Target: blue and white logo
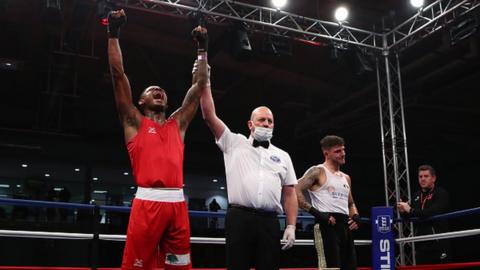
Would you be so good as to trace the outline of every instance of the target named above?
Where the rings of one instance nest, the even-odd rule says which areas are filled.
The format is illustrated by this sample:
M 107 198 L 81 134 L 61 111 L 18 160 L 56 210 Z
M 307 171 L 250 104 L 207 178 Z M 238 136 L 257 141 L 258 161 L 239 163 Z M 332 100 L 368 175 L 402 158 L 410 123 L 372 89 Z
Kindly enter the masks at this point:
M 393 221 L 390 216 L 386 215 L 379 215 L 375 221 L 375 223 L 377 227 L 377 231 L 380 233 L 387 233 L 391 231 L 391 226 L 393 222 Z
M 273 162 L 278 163 L 280 163 L 280 158 L 274 155 L 270 156 L 270 158 Z

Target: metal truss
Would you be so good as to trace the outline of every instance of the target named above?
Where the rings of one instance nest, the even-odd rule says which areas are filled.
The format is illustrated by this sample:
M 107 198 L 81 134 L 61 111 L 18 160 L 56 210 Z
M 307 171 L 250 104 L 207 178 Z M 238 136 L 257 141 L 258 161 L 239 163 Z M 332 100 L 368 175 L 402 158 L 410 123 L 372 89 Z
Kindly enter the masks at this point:
M 224 23 L 228 20 L 241 21 L 250 30 L 313 42 L 318 42 L 322 40 L 328 40 L 340 43 L 345 43 L 381 51 L 401 50 L 409 47 L 418 41 L 430 35 L 480 6 L 480 0 L 438 0 L 419 10 L 416 14 L 395 27 L 394 29 L 384 33 L 379 33 L 353 27 L 336 22 L 325 21 L 298 15 L 272 8 L 264 7 L 231 0 L 111 0 L 128 8 L 144 10 L 150 12 L 166 13 L 181 16 L 191 16 L 195 13 L 201 13 L 207 16 L 212 23 Z M 383 43 L 384 37 L 387 42 Z
M 397 26 L 392 30 L 385 34 L 388 46 L 385 49 L 389 51 L 394 48 L 399 49 L 403 49 L 409 47 L 418 41 L 430 35 L 456 20 L 457 18 L 467 14 L 479 6 L 480 2 L 479 0 L 438 0 L 428 6 L 420 9 L 417 14 L 413 16 Z
M 208 16 L 209 20 L 214 23 L 221 23 L 227 20 L 233 20 L 245 23 L 249 30 L 256 31 L 313 42 L 319 42 L 326 39 L 342 43 L 346 43 L 363 47 L 379 50 L 381 49 L 380 45 L 382 41 L 382 34 L 351 27 L 347 25 L 334 22 L 324 21 L 290 13 L 276 9 L 258 6 L 237 1 L 227 0 L 210 0 L 206 1 L 180 0 L 125 0 L 121 1 L 125 7 L 163 13 L 167 12 L 173 14 L 184 16 L 188 16 L 195 12 L 198 12 Z
M 386 206 L 396 207 L 396 204 L 404 198 L 411 199 L 408 159 L 403 100 L 399 60 L 397 54 L 393 55 L 385 54 L 382 56 L 378 57 L 376 63 L 381 132 L 384 172 Z M 398 255 L 396 259 L 398 264 L 402 265 L 414 263 L 414 243 L 400 243 Z M 404 223 L 396 223 L 395 227 L 398 233 L 397 237 L 409 237 L 413 236 L 413 223 L 408 224 Z M 397 219 L 400 215 L 397 211 Z

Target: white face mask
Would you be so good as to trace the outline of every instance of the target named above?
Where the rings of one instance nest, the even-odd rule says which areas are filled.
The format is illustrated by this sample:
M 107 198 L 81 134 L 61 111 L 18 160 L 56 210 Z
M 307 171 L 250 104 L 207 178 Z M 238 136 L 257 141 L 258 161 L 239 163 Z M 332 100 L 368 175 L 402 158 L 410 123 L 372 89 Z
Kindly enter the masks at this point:
M 253 138 L 257 140 L 258 141 L 268 141 L 272 138 L 273 134 L 273 130 L 272 128 L 268 128 L 260 127 L 255 126 L 255 129 L 253 135 L 252 133 Z

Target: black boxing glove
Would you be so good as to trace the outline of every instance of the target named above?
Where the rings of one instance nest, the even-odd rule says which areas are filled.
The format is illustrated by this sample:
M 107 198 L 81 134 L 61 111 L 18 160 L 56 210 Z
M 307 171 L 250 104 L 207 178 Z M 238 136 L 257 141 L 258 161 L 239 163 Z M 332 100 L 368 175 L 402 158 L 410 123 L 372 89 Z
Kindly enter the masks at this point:
M 197 49 L 200 51 L 206 52 L 208 49 L 208 35 L 207 33 L 203 33 L 196 28 L 192 30 L 192 36 L 195 42 L 196 40 L 197 44 Z
M 315 217 L 315 219 L 323 222 L 328 223 L 331 215 L 328 213 L 318 211 L 317 209 L 312 206 L 309 210 L 308 212 L 313 216 Z
M 127 16 L 122 14 L 118 17 L 114 17 L 113 14 L 114 14 L 113 11 L 110 11 L 108 15 L 108 21 L 107 32 L 110 38 L 118 38 L 119 36 L 120 31 L 120 27 L 125 24 L 127 19 L 126 17 Z

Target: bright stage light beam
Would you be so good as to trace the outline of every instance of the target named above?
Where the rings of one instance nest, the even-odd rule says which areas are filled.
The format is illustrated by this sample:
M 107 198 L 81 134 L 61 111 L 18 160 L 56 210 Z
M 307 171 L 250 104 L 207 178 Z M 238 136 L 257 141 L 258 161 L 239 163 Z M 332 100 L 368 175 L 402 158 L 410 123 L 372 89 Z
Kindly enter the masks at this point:
M 418 8 L 422 7 L 424 4 L 424 0 L 410 0 L 410 3 L 413 7 Z
M 341 6 L 337 8 L 335 12 L 335 19 L 340 22 L 342 22 L 346 20 L 348 18 L 349 12 L 347 8 L 343 6 Z
M 287 0 L 273 0 L 271 1 L 273 6 L 278 9 L 279 9 L 285 6 L 287 2 Z

